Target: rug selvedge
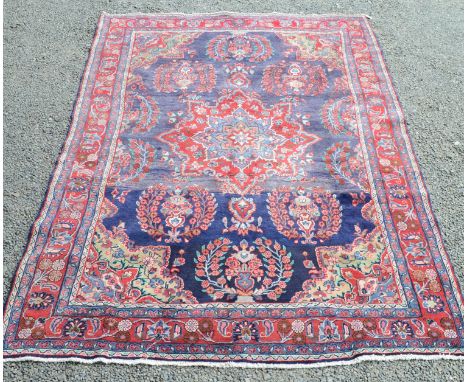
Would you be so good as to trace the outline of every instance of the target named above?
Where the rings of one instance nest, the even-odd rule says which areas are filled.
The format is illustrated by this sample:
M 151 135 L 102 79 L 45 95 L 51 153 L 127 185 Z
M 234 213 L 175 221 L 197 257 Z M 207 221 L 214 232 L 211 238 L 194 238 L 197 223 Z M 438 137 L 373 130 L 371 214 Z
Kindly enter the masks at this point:
M 70 132 L 44 208 L 34 227 L 27 253 L 19 268 L 5 314 L 5 357 L 67 357 L 221 362 L 232 361 L 295 364 L 309 364 L 349 359 L 362 354 L 429 354 L 456 355 L 463 353 L 462 297 L 436 227 L 402 121 L 402 116 L 374 37 L 364 17 L 259 15 L 102 15 Z

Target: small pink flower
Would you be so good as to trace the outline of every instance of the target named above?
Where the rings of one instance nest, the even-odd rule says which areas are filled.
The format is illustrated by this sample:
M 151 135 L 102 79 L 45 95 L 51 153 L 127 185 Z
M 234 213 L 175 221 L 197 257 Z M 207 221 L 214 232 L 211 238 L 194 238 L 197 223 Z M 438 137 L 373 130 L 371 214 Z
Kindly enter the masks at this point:
M 293 331 L 293 332 L 297 333 L 301 333 L 304 331 L 305 327 L 304 322 L 300 320 L 294 320 L 292 323 L 291 327 Z
M 125 319 L 125 320 L 120 321 L 118 325 L 118 330 L 121 331 L 126 331 L 130 330 L 132 326 L 132 322 L 129 320 Z
M 189 332 L 195 332 L 198 330 L 199 324 L 198 326 L 198 321 L 194 319 L 189 319 L 185 324 L 185 329 Z

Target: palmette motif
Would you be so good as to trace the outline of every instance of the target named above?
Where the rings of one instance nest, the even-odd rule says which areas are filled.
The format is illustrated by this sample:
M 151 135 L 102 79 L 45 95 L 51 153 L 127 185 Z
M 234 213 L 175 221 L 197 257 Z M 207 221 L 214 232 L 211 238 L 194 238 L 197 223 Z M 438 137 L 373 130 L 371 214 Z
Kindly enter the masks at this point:
M 212 222 L 216 211 L 217 205 L 214 196 L 205 190 L 197 186 L 190 186 L 185 190 L 177 187 L 172 191 L 168 192 L 167 186 L 163 185 L 155 185 L 142 193 L 137 203 L 137 211 L 136 215 L 142 230 L 154 238 L 159 241 L 165 236 L 165 242 L 169 243 L 173 242 L 178 243 L 183 240 L 187 241 L 192 237 L 200 235 L 202 231 L 206 231 Z
M 228 209 L 232 216 L 230 220 L 232 225 L 228 227 L 228 218 L 224 217 L 222 220 L 225 226 L 224 233 L 235 231 L 240 235 L 244 236 L 248 234 L 250 231 L 262 233 L 263 231 L 260 227 L 263 220 L 262 217 L 255 218 L 254 214 L 256 211 L 256 206 L 252 198 L 241 197 L 231 198 L 228 204 Z
M 302 237 L 301 244 L 317 244 L 318 241 L 322 242 L 327 240 L 339 232 L 341 225 L 341 207 L 336 195 L 332 194 L 328 191 L 324 191 L 319 189 L 311 190 L 307 190 L 301 187 L 294 191 L 287 187 L 282 187 L 270 193 L 267 200 L 269 213 L 278 231 L 289 239 L 294 240 L 296 244 Z
M 214 68 L 212 65 L 206 65 L 196 61 L 195 62 L 187 61 L 173 60 L 173 61 L 162 64 L 157 67 L 154 78 L 154 87 L 160 92 L 165 92 L 170 93 L 172 92 L 183 91 L 210 92 L 216 84 L 216 76 Z
M 248 34 L 240 33 L 233 33 L 231 34 L 222 34 L 210 40 L 208 44 L 207 54 L 211 58 L 217 61 L 238 61 L 261 62 L 270 58 L 273 53 L 270 40 L 261 35 L 249 33 Z
M 316 96 L 324 92 L 328 85 L 328 80 L 321 65 L 311 65 L 306 63 L 296 62 L 289 62 L 283 61 L 278 64 L 268 66 L 263 73 L 262 84 L 266 92 L 272 93 L 278 96 L 293 95 L 312 95 Z
M 142 360 L 153 362 L 216 362 L 310 364 L 351 359 L 360 355 L 461 354 L 463 341 L 462 300 L 434 220 L 407 138 L 402 116 L 373 35 L 364 17 L 316 16 L 168 15 L 102 16 L 70 134 L 41 217 L 35 224 L 29 248 L 21 265 L 5 313 L 5 357 L 40 357 Z

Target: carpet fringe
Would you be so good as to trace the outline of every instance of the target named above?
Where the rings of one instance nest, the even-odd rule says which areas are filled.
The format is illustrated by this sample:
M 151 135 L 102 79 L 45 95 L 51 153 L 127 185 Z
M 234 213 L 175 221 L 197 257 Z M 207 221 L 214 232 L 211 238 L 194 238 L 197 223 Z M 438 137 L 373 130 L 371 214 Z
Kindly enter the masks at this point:
M 202 12 L 200 13 L 193 12 L 191 13 L 178 12 L 160 13 L 152 13 L 136 12 L 120 14 L 108 13 L 104 11 L 100 14 L 112 17 L 139 16 L 176 16 L 180 15 L 189 16 L 209 16 L 222 15 L 245 16 L 263 16 L 267 15 L 284 16 L 290 16 L 295 17 L 299 16 L 306 17 L 327 17 L 331 16 L 348 17 L 364 17 L 368 19 L 372 19 L 372 17 L 366 14 L 352 14 L 330 13 L 319 14 L 307 13 L 293 13 L 275 12 L 253 13 L 247 13 L 231 11 Z
M 285 369 L 297 369 L 316 368 L 332 366 L 346 366 L 368 361 L 379 361 L 420 360 L 426 360 L 430 361 L 437 360 L 464 360 L 464 355 L 450 355 L 438 354 L 430 355 L 408 354 L 401 354 L 397 355 L 360 355 L 353 359 L 336 361 L 329 361 L 313 363 L 289 364 L 273 363 L 275 364 L 265 363 L 235 362 L 229 361 L 225 362 L 187 361 L 179 361 L 140 359 L 125 360 L 125 359 L 97 357 L 90 359 L 76 357 L 46 358 L 31 356 L 23 356 L 15 358 L 4 358 L 3 362 L 14 362 L 35 361 L 47 363 L 50 362 L 75 362 L 85 364 L 103 363 L 108 364 L 139 365 L 164 366 L 196 366 L 226 368 L 234 367 L 243 368 Z

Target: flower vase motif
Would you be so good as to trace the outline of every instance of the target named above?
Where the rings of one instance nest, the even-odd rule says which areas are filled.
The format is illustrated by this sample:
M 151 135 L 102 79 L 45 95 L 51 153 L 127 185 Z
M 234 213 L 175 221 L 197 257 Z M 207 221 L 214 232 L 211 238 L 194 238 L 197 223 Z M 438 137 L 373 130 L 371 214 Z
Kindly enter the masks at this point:
M 195 260 L 196 268 L 196 279 L 200 281 L 204 292 L 208 293 L 213 300 L 227 299 L 228 301 L 245 302 L 257 302 L 267 300 L 275 301 L 283 294 L 292 275 L 294 262 L 291 253 L 287 252 L 286 248 L 278 243 L 264 238 L 259 238 L 254 241 L 254 245 L 249 245 L 245 239 L 241 240 L 239 245 L 234 245 L 228 238 L 214 240 L 197 252 Z

